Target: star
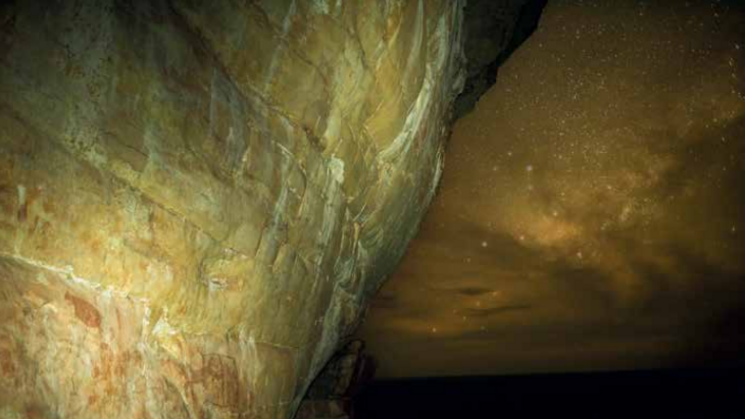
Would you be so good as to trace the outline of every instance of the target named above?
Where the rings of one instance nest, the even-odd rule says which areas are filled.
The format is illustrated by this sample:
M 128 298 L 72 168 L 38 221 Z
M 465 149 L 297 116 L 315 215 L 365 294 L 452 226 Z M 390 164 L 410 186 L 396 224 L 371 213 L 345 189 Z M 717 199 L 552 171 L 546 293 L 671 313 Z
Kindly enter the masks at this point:
M 745 342 L 736 328 L 699 326 L 737 323 L 726 315 L 743 316 L 745 284 L 735 279 L 745 277 L 745 245 L 740 234 L 745 210 L 743 151 L 745 144 L 742 32 L 745 8 L 726 13 L 716 0 L 693 1 L 688 9 L 672 1 L 669 8 L 649 2 L 640 10 L 638 0 L 600 0 L 591 2 L 569 1 L 550 2 L 537 32 L 500 68 L 496 84 L 482 97 L 475 112 L 457 123 L 448 146 L 441 188 L 397 274 L 383 286 L 398 297 L 370 310 L 363 335 L 376 344 L 387 374 L 460 374 L 489 366 L 488 373 L 605 368 L 656 366 L 658 362 L 685 362 L 725 341 L 742 354 Z M 395 348 L 411 348 L 411 353 L 431 353 L 431 363 L 406 361 Z M 423 329 L 430 337 L 438 323 L 437 339 L 417 341 Z M 546 342 L 545 348 L 524 351 L 536 342 Z M 501 332 L 498 340 L 484 332 L 489 329 Z

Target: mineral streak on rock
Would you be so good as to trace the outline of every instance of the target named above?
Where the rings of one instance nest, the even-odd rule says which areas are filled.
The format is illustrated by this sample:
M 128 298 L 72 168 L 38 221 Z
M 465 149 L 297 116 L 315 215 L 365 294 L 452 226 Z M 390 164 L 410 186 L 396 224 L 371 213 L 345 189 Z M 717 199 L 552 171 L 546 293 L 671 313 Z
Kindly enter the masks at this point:
M 176 0 L 130 1 L 77 1 L 58 2 L 18 1 L 0 5 L 0 418 L 279 418 L 292 416 L 312 379 L 357 324 L 364 302 L 398 263 L 432 197 L 439 179 L 451 105 L 464 82 L 461 27 L 464 1 L 438 0 L 265 0 L 245 2 Z

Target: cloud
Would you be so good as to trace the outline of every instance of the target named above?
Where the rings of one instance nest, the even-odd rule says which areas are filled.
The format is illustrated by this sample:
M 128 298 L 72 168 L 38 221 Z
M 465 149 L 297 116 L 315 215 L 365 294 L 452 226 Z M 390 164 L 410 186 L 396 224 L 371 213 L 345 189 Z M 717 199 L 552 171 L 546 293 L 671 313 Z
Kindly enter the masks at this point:
M 475 317 L 480 318 L 491 317 L 497 315 L 519 311 L 524 311 L 533 308 L 529 305 L 507 305 L 509 306 L 504 306 L 488 308 L 465 308 L 462 312 L 469 317 Z
M 464 287 L 460 288 L 451 290 L 457 294 L 467 296 L 478 296 L 486 294 L 494 291 L 490 288 L 480 287 Z
M 453 353 L 470 359 L 472 370 L 480 362 L 529 370 L 558 359 L 566 366 L 591 365 L 590 358 L 615 365 L 649 365 L 660 360 L 687 362 L 730 340 L 735 348 L 745 348 L 738 326 L 745 322 L 745 195 L 745 37 L 745 6 L 733 0 L 731 16 L 720 9 L 722 3 L 694 2 L 691 6 L 651 7 L 640 17 L 637 2 L 604 1 L 590 9 L 560 2 L 547 8 L 547 22 L 502 70 L 496 86 L 480 101 L 475 112 L 459 122 L 450 141 L 442 188 L 399 270 L 383 290 L 390 294 L 374 303 L 366 335 L 378 339 L 384 329 L 387 342 L 414 354 L 428 352 L 430 366 L 440 360 L 456 371 Z

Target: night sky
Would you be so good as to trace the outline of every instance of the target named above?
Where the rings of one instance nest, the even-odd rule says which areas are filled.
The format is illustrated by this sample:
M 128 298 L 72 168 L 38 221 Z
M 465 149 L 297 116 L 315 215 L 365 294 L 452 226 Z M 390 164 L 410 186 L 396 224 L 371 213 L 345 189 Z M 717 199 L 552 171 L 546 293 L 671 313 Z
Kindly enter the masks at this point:
M 500 69 L 496 85 L 482 98 L 475 111 L 458 122 L 449 144 L 441 189 L 397 273 L 383 287 L 372 304 L 359 335 L 367 341 L 368 351 L 380 361 L 378 375 L 384 377 L 522 373 L 729 365 L 745 360 L 745 205 L 745 1 L 572 1 L 550 0 L 535 34 Z

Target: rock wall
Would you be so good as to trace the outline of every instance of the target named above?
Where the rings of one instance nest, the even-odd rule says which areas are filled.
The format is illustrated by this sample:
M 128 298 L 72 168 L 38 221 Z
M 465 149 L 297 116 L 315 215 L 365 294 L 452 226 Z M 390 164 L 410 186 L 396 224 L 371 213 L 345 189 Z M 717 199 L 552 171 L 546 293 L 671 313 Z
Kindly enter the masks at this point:
M 461 37 L 462 0 L 291 0 L 219 1 L 174 0 L 18 1 L 0 4 L 0 418 L 278 418 L 291 416 L 310 382 L 356 323 L 363 303 L 397 264 L 431 199 L 439 178 L 450 104 L 463 85 Z

